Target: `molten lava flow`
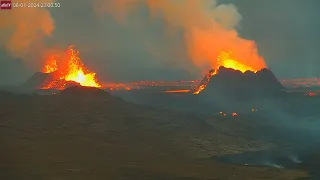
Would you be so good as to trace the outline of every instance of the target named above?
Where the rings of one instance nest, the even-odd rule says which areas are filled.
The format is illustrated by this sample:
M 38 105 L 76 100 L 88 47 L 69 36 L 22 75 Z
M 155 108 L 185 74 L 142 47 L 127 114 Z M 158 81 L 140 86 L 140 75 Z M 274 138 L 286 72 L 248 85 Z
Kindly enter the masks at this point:
M 65 88 L 68 82 L 78 83 L 83 86 L 94 87 L 102 87 L 97 81 L 95 76 L 96 74 L 88 71 L 82 62 L 79 56 L 79 51 L 75 51 L 71 45 L 66 52 L 66 54 L 63 58 L 59 58 L 55 56 L 48 58 L 43 70 L 44 73 L 49 73 L 53 76 L 52 80 L 43 84 L 41 88 L 44 89 L 58 89 L 60 90 Z
M 192 90 L 184 89 L 181 89 L 177 90 L 168 90 L 163 92 L 170 93 L 187 93 L 191 91 Z
M 204 79 L 199 83 L 195 89 L 194 88 L 193 94 L 198 94 L 203 90 L 205 89 L 209 82 L 212 77 L 213 76 L 219 73 L 218 71 L 220 67 L 230 68 L 241 71 L 243 73 L 247 71 L 251 71 L 255 73 L 265 67 L 264 63 L 262 63 L 255 66 L 257 67 L 252 67 L 242 63 L 233 58 L 232 53 L 231 51 L 225 52 L 227 51 L 221 51 L 221 52 L 217 59 L 217 65 L 205 75 Z
M 194 92 L 192 93 L 194 94 L 198 94 L 203 90 L 205 89 L 211 78 L 213 76 L 217 74 L 217 70 L 210 70 L 205 76 L 204 78 L 196 88 Z

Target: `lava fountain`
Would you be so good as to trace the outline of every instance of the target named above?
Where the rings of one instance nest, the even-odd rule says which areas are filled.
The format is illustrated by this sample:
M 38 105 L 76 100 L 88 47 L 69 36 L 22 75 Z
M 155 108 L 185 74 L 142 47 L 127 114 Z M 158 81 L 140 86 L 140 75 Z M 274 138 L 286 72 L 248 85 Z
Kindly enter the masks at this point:
M 256 63 L 256 67 L 252 67 L 242 63 L 240 61 L 233 57 L 233 55 L 232 51 L 227 51 L 229 52 L 223 51 L 221 51 L 221 52 L 217 59 L 217 66 L 213 69 L 217 70 L 222 66 L 226 68 L 232 68 L 232 69 L 241 71 L 243 73 L 247 71 L 251 71 L 255 73 L 260 70 L 266 67 L 263 61 L 260 63 Z
M 74 50 L 71 45 L 62 57 L 53 55 L 49 57 L 46 61 L 44 66 L 42 72 L 46 73 L 50 73 L 53 77 L 50 81 L 47 81 L 39 88 L 44 89 L 56 89 L 61 90 L 66 88 L 67 82 L 72 82 L 80 84 L 81 86 L 94 87 L 101 87 L 96 78 L 96 73 L 89 71 L 82 62 L 80 58 L 80 54 L 79 51 Z

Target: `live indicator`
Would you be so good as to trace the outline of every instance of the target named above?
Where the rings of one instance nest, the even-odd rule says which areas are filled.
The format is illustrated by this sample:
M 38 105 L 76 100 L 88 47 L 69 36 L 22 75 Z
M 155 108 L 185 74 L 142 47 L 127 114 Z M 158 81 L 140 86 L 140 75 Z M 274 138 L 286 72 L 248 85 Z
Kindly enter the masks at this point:
M 1 1 L 1 10 L 11 10 L 12 9 L 12 5 L 11 1 L 7 1 L 9 0 L 5 1 Z

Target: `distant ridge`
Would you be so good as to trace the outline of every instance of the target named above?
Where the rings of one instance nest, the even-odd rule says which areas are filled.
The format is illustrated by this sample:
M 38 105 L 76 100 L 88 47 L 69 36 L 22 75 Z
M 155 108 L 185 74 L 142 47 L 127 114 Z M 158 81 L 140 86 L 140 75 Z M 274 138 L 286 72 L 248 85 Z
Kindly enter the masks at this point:
M 64 90 L 60 92 L 60 95 L 69 96 L 88 96 L 86 95 L 95 96 L 108 96 L 109 94 L 105 91 L 101 89 L 93 87 L 75 86 L 71 86 L 73 87 L 69 87 Z

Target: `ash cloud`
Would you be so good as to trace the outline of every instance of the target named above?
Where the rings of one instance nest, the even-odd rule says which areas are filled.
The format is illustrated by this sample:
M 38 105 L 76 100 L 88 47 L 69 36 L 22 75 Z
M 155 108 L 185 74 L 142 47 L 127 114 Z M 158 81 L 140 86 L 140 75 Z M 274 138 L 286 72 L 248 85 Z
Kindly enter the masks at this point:
M 159 1 L 145 0 L 136 0 L 111 2 L 100 0 L 95 0 L 97 13 L 101 15 L 103 11 L 113 14 L 122 23 L 128 23 L 127 17 L 137 9 L 134 8 L 142 4 L 146 5 L 150 12 L 151 18 L 163 18 L 167 23 L 166 25 L 170 31 L 175 28 L 179 28 L 183 30 L 184 34 L 184 42 L 186 45 L 188 55 L 192 60 L 193 64 L 202 70 L 202 72 L 206 72 L 208 69 L 217 67 L 217 58 L 221 50 L 230 50 L 234 52 L 236 60 L 242 63 L 255 68 L 262 68 L 266 66 L 263 59 L 259 55 L 255 43 L 252 41 L 244 39 L 238 36 L 236 29 L 243 17 L 238 12 L 236 7 L 232 4 L 218 4 L 218 1 L 208 0 L 172 1 L 168 0 Z M 115 7 L 115 9 L 111 9 L 108 7 Z
M 10 11 L 1 11 L 0 22 L 1 20 L 0 29 L 1 35 L 0 42 L 3 47 L 9 52 L 11 56 L 15 57 L 24 58 L 31 50 L 33 48 L 32 45 L 43 43 L 43 39 L 51 35 L 54 29 L 54 21 L 51 15 L 49 10 L 45 8 L 15 8 Z M 28 3 L 25 0 L 21 2 Z M 53 2 L 52 0 L 47 2 Z
M 31 75 L 32 71 L 36 71 L 39 65 L 41 55 L 46 49 L 45 39 L 51 36 L 54 29 L 54 21 L 49 10 L 45 8 L 15 8 L 11 10 L 0 11 L 0 75 L 1 73 L 0 81 L 0 85 L 7 84 L 14 84 L 23 81 L 25 77 Z M 22 2 L 28 3 L 24 0 L 23 0 Z M 54 2 L 50 0 L 46 2 Z
M 221 48 L 231 48 L 238 54 L 237 58 L 246 61 L 247 57 L 251 59 L 248 63 L 254 66 L 256 61 L 261 62 L 261 54 L 267 64 L 278 77 L 315 77 L 320 73 L 318 67 L 319 48 L 318 33 L 320 26 L 316 18 L 320 15 L 316 8 L 319 2 L 315 0 L 302 1 L 292 0 L 294 1 L 285 0 L 281 1 L 229 0 L 210 1 L 206 0 L 175 1 L 121 0 L 98 0 L 92 1 L 76 0 L 60 1 L 62 7 L 49 9 L 33 8 L 0 12 L 1 23 L 0 28 L 0 45 L 5 54 L 1 56 L 0 65 L 1 69 L 6 69 L 6 76 L 11 76 L 10 69 L 20 71 L 19 68 L 30 71 L 38 71 L 42 69 L 44 58 L 47 53 L 61 49 L 65 50 L 69 45 L 74 45 L 79 50 L 84 63 L 102 79 L 110 81 L 126 81 L 152 79 L 166 79 L 171 80 L 200 78 L 213 66 L 217 55 Z M 18 58 L 22 60 L 23 66 L 11 62 Z M 26 78 L 18 74 L 16 78 L 21 79 Z M 245 39 L 253 39 L 255 43 Z M 27 24 L 32 24 L 23 30 Z
M 0 51 L 0 86 L 15 85 L 19 83 L 22 83 L 25 79 L 23 78 L 31 76 L 32 72 L 31 73 L 25 65 L 22 59 L 10 57 L 7 53 L 1 50 Z

